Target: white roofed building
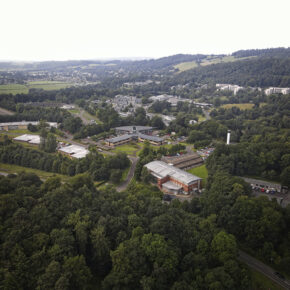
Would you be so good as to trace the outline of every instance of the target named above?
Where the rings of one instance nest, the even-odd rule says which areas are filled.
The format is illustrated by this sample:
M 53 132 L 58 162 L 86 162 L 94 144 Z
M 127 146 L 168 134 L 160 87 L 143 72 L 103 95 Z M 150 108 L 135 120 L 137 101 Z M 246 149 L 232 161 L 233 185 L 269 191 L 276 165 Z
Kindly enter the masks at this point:
M 28 143 L 37 145 L 40 144 L 40 136 L 38 135 L 25 134 L 14 138 L 13 139 L 13 140 L 22 142 L 26 142 Z
M 187 194 L 191 193 L 196 189 L 201 189 L 202 183 L 201 185 L 202 179 L 185 171 L 161 161 L 153 161 L 145 165 L 145 166 L 150 173 L 157 179 L 158 187 L 163 191 L 169 193 L 178 194 L 183 193 Z
M 60 152 L 70 156 L 70 157 L 77 158 L 77 159 L 84 158 L 88 153 L 89 155 L 89 149 L 88 151 L 85 147 L 77 145 L 68 145 L 70 146 L 66 146 L 59 148 L 59 150 Z

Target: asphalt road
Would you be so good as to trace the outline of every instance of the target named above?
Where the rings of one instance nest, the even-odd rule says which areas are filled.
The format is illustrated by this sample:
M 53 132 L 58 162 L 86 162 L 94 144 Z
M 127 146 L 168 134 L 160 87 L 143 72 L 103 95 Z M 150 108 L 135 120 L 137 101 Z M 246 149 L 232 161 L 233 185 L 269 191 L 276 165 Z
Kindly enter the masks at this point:
M 279 277 L 275 274 L 275 270 L 256 259 L 242 251 L 239 251 L 239 260 L 244 263 L 246 264 L 251 268 L 262 273 L 264 275 L 273 281 L 284 289 L 290 289 L 290 281 Z
M 130 159 L 132 163 L 126 179 L 123 183 L 116 188 L 118 192 L 125 190 L 130 182 L 134 175 L 135 170 L 136 166 L 137 163 L 139 158 L 137 157 L 129 157 L 129 159 Z

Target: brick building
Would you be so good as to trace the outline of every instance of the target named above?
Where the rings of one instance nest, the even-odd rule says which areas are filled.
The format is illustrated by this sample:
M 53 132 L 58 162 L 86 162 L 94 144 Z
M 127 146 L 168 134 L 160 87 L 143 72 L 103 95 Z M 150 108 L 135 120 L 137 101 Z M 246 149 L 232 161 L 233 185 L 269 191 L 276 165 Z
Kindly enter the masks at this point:
M 153 161 L 145 165 L 147 169 L 156 179 L 159 188 L 164 192 L 174 194 L 188 194 L 192 193 L 196 189 L 201 189 L 202 183 L 202 179 L 185 171 L 161 161 Z

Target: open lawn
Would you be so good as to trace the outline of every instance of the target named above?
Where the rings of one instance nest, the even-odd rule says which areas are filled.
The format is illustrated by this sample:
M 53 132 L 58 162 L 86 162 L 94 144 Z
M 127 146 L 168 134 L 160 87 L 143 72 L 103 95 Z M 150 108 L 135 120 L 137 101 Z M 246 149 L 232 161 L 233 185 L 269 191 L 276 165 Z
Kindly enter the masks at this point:
M 253 57 L 254 56 L 241 58 L 236 58 L 233 56 L 226 56 L 222 57 L 208 56 L 207 58 L 202 60 L 200 64 L 202 66 L 206 66 L 214 64 L 222 63 L 233 62 L 248 59 Z M 181 72 L 195 68 L 199 66 L 199 64 L 195 62 L 197 61 L 192 61 L 191 62 L 187 62 L 179 63 L 173 67 L 179 70 L 179 72 Z
M 208 176 L 208 172 L 205 166 L 205 164 L 202 165 L 188 170 L 187 170 L 188 172 L 201 178 L 206 179 Z
M 72 86 L 74 85 L 70 83 L 69 83 L 54 81 L 37 81 L 35 82 L 29 82 L 28 84 L 28 88 L 33 88 L 47 90 L 57 90 L 65 88 Z
M 74 85 L 74 84 L 56 81 L 32 81 L 34 82 L 29 82 L 26 84 L 14 84 L 0 85 L 0 94 L 20 94 L 22 93 L 27 94 L 30 88 L 49 90 L 57 90 L 69 87 Z
M 17 174 L 24 171 L 27 172 L 35 173 L 37 175 L 42 179 L 46 179 L 53 176 L 57 176 L 61 178 L 63 182 L 64 181 L 68 181 L 70 178 L 69 176 L 53 173 L 48 172 L 40 170 L 24 167 L 21 166 L 8 164 L 0 163 L 0 172 L 9 173 L 17 173 Z
M 204 188 L 206 184 L 208 175 L 208 171 L 205 166 L 205 164 L 202 165 L 188 170 L 186 171 L 188 172 L 203 179 L 202 182 L 202 187 Z
M 220 107 L 227 109 L 229 109 L 233 107 L 237 107 L 242 110 L 251 109 L 254 107 L 254 104 L 250 103 L 246 103 L 242 104 L 226 104 Z
M 118 146 L 111 151 L 116 153 L 120 152 L 123 152 L 129 155 L 134 155 L 135 152 L 140 150 L 140 148 L 135 144 L 123 144 L 125 145 Z
M 197 115 L 198 119 L 198 122 L 202 122 L 206 120 L 206 117 L 200 114 Z
M 194 61 L 190 62 L 186 62 L 180 63 L 174 66 L 174 68 L 179 70 L 179 72 L 183 72 L 184 71 L 189 70 L 198 66 L 198 64 Z
M 28 87 L 24 85 L 18 84 L 9 84 L 5 85 L 0 85 L 0 94 L 19 94 L 24 93 L 24 94 L 28 93 Z

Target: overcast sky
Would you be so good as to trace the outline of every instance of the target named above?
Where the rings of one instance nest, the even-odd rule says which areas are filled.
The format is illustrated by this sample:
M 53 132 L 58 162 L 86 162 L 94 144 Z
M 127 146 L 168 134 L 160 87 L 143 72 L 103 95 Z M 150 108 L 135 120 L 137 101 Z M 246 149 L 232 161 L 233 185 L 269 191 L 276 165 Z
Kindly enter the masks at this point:
M 290 47 L 290 19 L 289 15 L 290 7 L 290 0 L 161 0 L 0 0 L 1 13 L 0 20 L 1 33 L 0 50 L 0 60 L 51 60 L 90 59 L 128 57 L 159 57 L 182 53 L 216 53 L 223 53 L 227 54 L 240 49 L 280 47 Z

